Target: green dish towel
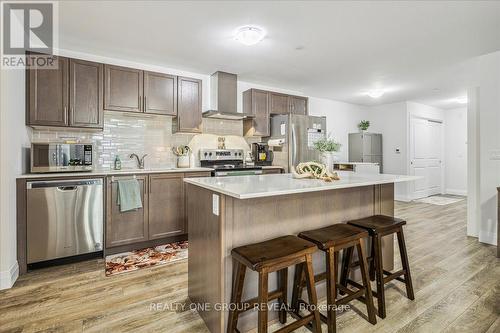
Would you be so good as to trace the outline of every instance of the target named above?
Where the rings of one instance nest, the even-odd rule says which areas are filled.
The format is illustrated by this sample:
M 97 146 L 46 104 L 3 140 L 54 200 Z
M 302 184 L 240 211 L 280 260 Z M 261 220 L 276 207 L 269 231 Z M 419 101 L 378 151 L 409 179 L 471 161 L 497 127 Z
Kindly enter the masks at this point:
M 131 179 L 127 180 L 117 180 L 118 188 L 117 203 L 120 207 L 120 212 L 124 212 L 133 210 L 144 207 L 142 205 L 142 203 L 139 182 L 135 179 Z

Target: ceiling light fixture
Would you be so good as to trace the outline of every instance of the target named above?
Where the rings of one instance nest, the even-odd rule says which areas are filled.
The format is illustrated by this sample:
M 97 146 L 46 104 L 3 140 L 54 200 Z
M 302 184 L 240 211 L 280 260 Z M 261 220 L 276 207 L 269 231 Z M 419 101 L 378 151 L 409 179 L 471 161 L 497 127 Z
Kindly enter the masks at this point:
M 385 91 L 382 89 L 372 89 L 374 90 L 370 90 L 365 94 L 372 98 L 378 98 L 384 95 Z
M 460 98 L 456 98 L 455 101 L 460 104 L 467 104 L 468 102 L 468 101 L 467 97 L 458 97 Z
M 260 28 L 253 26 L 245 26 L 238 29 L 235 35 L 235 40 L 236 40 L 245 45 L 248 46 L 254 45 L 258 43 L 263 40 L 266 34 L 264 30 Z

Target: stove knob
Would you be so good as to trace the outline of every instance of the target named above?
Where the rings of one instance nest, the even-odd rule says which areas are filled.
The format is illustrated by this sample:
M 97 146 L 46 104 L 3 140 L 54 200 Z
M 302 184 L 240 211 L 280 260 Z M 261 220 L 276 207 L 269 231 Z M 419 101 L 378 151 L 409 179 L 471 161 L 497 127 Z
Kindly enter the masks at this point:
M 207 156 L 209 154 L 206 152 L 205 151 L 204 156 Z
M 212 153 L 210 151 L 209 156 L 212 156 Z

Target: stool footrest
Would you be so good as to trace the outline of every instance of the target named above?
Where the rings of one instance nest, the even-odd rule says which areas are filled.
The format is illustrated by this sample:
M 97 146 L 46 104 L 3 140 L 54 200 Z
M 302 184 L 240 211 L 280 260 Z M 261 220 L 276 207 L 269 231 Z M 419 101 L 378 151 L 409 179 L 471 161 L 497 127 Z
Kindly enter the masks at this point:
M 383 273 L 389 276 L 384 277 L 384 284 L 389 282 L 395 279 L 397 279 L 401 276 L 405 274 L 406 274 L 406 270 L 403 269 L 395 272 L 389 272 L 384 270 Z M 405 280 L 401 281 L 404 282 L 404 281 Z
M 254 308 L 259 305 L 258 297 L 256 297 L 245 301 L 241 301 L 243 302 L 239 303 L 245 305 L 243 310 L 239 310 L 238 312 L 242 313 Z M 268 302 L 275 300 L 282 296 L 282 292 L 279 290 L 275 290 L 277 291 L 270 292 L 268 298 Z
M 295 317 L 296 321 L 283 327 L 275 332 L 276 333 L 286 333 L 291 332 L 303 326 L 307 327 L 306 324 L 309 323 L 314 320 L 314 314 L 311 313 L 305 316 L 301 316 L 294 313 L 290 314 L 294 317 Z

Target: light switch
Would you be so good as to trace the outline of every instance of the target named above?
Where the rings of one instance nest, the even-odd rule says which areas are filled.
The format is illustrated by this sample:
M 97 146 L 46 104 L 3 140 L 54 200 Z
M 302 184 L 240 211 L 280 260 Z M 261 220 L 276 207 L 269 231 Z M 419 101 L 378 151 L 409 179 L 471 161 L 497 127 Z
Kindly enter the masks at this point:
M 217 216 L 219 216 L 219 195 L 213 194 L 213 214 Z

